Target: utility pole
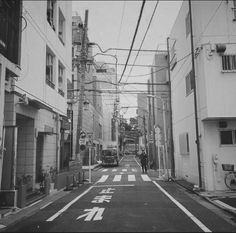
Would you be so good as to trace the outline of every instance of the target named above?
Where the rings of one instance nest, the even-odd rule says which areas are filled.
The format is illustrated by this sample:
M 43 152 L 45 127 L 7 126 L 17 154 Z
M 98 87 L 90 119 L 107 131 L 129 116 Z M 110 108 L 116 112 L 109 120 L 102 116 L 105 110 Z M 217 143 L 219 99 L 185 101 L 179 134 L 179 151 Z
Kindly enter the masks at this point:
M 146 153 L 149 154 L 148 152 L 147 148 L 147 144 L 146 131 L 146 125 L 145 114 L 144 112 L 143 119 L 144 133 L 144 139 L 145 145 Z M 149 155 L 148 154 L 148 158 L 149 158 Z
M 171 86 L 170 69 L 170 59 L 169 44 L 169 40 L 170 38 L 168 36 L 167 41 L 167 52 L 168 74 L 169 98 L 169 110 L 170 128 L 170 149 L 171 167 L 171 175 L 174 179 L 175 177 L 175 169 L 174 152 L 173 133 L 172 110 L 172 105 L 171 101 L 172 99 L 171 94 L 172 96 Z
M 88 54 L 87 32 L 88 16 L 88 10 L 86 10 L 85 13 L 85 19 L 82 31 L 81 53 L 81 58 L 77 63 L 77 77 L 79 77 L 79 71 L 80 71 L 81 74 L 80 87 L 78 113 L 77 129 L 76 136 L 76 159 L 78 159 L 79 154 L 80 150 L 80 146 L 79 142 L 80 138 L 80 134 L 82 130 L 83 116 L 83 105 L 84 99 L 85 83 L 85 78 L 86 66 Z M 80 69 L 79 69 L 79 65 L 80 65 Z
M 197 102 L 196 85 L 195 65 L 194 51 L 193 34 L 192 19 L 192 15 L 191 0 L 189 0 L 189 8 L 190 22 L 190 26 L 191 44 L 191 48 L 192 66 L 193 84 L 194 104 L 195 121 L 196 135 L 197 153 L 198 164 L 199 182 L 199 188 L 202 188 L 202 181 L 201 168 L 200 149 L 199 133 L 198 118 Z
M 157 156 L 160 156 L 158 155 L 157 154 L 156 148 L 155 127 L 155 100 L 156 99 L 152 98 L 152 112 L 153 118 L 152 116 L 153 120 L 153 130 L 152 128 L 153 132 L 153 150 L 154 154 L 153 157 L 155 162 L 154 164 L 156 169 L 157 167 Z M 153 69 L 151 69 L 151 75 L 152 89 L 152 93 L 153 97 L 155 95 L 154 90 L 154 84 L 153 86 L 154 80 L 153 73 Z

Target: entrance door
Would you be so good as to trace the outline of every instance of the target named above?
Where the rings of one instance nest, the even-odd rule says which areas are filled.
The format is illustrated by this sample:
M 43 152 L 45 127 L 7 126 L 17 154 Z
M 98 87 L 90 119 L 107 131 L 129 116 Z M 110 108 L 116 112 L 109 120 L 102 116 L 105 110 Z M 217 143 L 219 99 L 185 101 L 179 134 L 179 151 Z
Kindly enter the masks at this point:
M 37 183 L 40 182 L 42 170 L 42 163 L 43 153 L 43 149 L 44 135 L 40 133 L 38 133 L 37 141 L 36 154 L 36 181 Z

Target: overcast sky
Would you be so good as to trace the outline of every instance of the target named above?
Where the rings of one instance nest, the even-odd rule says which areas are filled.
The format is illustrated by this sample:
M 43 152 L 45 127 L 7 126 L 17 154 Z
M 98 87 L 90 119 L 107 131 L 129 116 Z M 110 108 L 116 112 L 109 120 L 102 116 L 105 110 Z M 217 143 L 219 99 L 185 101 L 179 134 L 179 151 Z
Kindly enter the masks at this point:
M 128 49 L 130 48 L 138 20 L 142 4 L 142 1 L 92 1 L 72 1 L 72 10 L 78 12 L 84 22 L 85 9 L 88 9 L 88 34 L 90 41 L 99 44 L 103 51 L 109 48 L 123 48 Z M 167 1 L 161 0 L 158 4 L 155 14 L 144 41 L 142 48 L 147 50 L 166 49 L 166 38 L 167 38 L 178 13 L 182 1 Z M 142 15 L 139 27 L 134 44 L 133 49 L 139 49 L 140 46 L 152 15 L 157 1 L 148 0 L 145 4 Z M 131 66 L 127 66 L 125 73 L 120 82 L 134 83 L 133 82 L 137 83 L 145 82 L 149 76 L 144 75 L 150 73 L 150 67 Z M 128 118 L 136 115 L 136 110 L 132 106 L 137 106 L 136 94 L 124 94 L 126 93 L 120 95 L 120 106 L 131 106 L 126 112 L 124 108 L 122 112 L 126 118 Z M 137 65 L 152 65 L 154 54 L 153 52 L 140 52 L 135 63 Z M 125 64 L 129 51 L 120 51 L 110 50 L 109 54 L 117 55 L 118 61 L 119 64 Z M 146 86 L 130 84 L 119 88 L 122 90 L 130 90 L 137 91 L 146 90 Z M 96 60 L 112 63 L 116 63 L 114 57 L 104 56 L 97 56 Z M 133 64 L 137 53 L 138 52 L 134 51 L 131 54 L 128 64 Z M 122 65 L 118 65 L 117 72 L 118 76 L 119 81 L 124 68 Z M 100 51 L 94 47 L 94 54 Z M 130 73 L 131 68 L 132 68 L 132 72 Z

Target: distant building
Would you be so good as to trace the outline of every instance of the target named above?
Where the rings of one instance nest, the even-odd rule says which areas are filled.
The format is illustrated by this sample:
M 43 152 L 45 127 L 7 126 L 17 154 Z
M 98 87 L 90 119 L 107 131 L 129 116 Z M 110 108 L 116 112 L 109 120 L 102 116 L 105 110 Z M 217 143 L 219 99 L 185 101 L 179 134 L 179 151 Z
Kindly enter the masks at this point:
M 183 1 L 182 6 L 170 34 L 171 85 L 172 93 L 174 143 L 175 152 L 176 176 L 180 179 L 185 179 L 194 184 L 201 185 L 203 189 L 210 191 L 215 190 L 228 190 L 223 180 L 226 172 L 222 168 L 222 164 L 232 164 L 236 168 L 236 110 L 235 105 L 236 93 L 235 89 L 236 85 L 235 71 L 236 72 L 236 21 L 235 1 L 191 1 L 192 9 L 192 25 L 191 25 L 189 3 L 188 1 Z M 191 26 L 193 31 L 195 74 L 193 73 L 191 57 Z M 194 75 L 196 83 L 196 106 L 194 100 Z M 197 138 L 199 141 L 199 155 L 197 149 Z M 197 119 L 198 127 L 196 125 L 196 117 Z M 198 128 L 198 138 L 196 136 Z

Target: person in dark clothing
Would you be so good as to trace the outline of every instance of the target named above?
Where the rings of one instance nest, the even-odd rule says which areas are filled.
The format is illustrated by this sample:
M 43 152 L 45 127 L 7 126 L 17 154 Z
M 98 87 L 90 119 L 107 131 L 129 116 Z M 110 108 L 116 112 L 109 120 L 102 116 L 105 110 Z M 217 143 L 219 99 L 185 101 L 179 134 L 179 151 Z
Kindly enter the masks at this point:
M 146 152 L 145 154 L 145 149 L 142 149 L 142 151 L 140 155 L 140 160 L 142 168 L 142 172 L 145 173 L 147 173 L 147 169 L 148 159 Z

